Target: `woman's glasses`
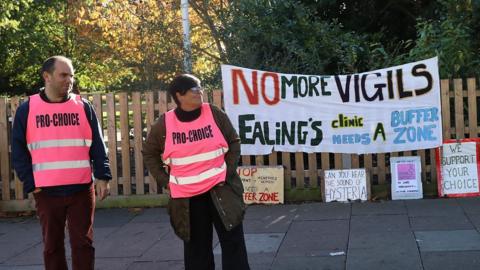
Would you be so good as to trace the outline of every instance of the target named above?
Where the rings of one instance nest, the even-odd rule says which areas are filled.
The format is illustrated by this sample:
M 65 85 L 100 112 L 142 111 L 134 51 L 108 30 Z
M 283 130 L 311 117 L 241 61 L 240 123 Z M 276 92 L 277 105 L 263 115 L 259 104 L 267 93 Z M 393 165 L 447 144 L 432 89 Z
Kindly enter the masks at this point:
M 197 87 L 195 87 L 188 89 L 193 92 L 198 92 L 203 91 L 203 88 L 199 86 Z

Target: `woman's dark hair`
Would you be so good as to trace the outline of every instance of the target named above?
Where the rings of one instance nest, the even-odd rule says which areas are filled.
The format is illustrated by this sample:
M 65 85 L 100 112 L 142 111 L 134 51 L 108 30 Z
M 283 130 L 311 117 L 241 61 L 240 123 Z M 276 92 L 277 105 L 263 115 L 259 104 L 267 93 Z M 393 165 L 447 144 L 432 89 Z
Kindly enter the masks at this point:
M 168 90 L 167 90 L 169 94 L 174 100 L 178 107 L 180 105 L 178 100 L 175 93 L 179 93 L 180 95 L 184 95 L 187 91 L 188 90 L 194 87 L 198 87 L 202 86 L 200 80 L 196 77 L 190 74 L 183 74 L 176 76 L 169 85 Z

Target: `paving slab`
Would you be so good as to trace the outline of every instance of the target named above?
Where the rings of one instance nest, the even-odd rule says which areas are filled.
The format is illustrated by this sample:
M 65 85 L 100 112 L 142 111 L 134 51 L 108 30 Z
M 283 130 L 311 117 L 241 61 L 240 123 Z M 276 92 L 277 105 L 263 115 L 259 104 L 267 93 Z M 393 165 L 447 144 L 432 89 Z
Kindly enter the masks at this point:
M 23 265 L 19 266 L 11 265 L 5 265 L 7 266 L 0 265 L 0 270 L 44 270 L 44 266 L 42 265 Z
M 16 218 L 0 219 L 0 234 L 10 233 L 13 227 L 14 228 L 24 226 L 30 224 L 34 224 L 38 223 L 38 219 L 35 217 L 23 217 L 21 218 Z
M 352 205 L 352 216 L 361 215 L 374 215 L 372 216 L 381 215 L 402 215 L 407 214 L 407 209 L 403 200 L 397 201 L 380 201 L 376 202 L 354 203 Z
M 106 258 L 96 258 L 95 261 L 95 270 L 127 270 L 128 268 L 133 262 L 131 259 L 122 259 L 114 258 L 116 259 Z
M 130 222 L 137 214 L 125 208 L 120 208 L 116 209 L 98 209 L 95 211 L 94 224 L 95 227 L 119 227 L 124 225 Z
M 410 231 L 409 219 L 407 215 L 377 215 L 373 216 L 351 216 L 350 229 L 351 233 L 364 233 L 387 232 L 406 231 Z
M 11 243 L 13 240 L 18 242 L 26 240 L 30 240 L 33 238 L 37 238 L 41 239 L 41 230 L 39 222 L 36 219 L 35 222 L 21 223 L 12 223 L 8 229 L 8 233 L 3 234 L 0 238 L 0 243 Z
M 287 231 L 293 220 L 283 215 L 275 219 L 260 219 L 256 220 L 252 219 L 245 219 L 243 222 L 244 233 L 284 233 Z
M 293 222 L 280 247 L 277 257 L 290 256 L 298 257 L 307 256 L 328 256 L 332 252 L 346 251 L 349 231 L 349 220 L 332 220 L 330 221 L 297 221 Z
M 132 220 L 129 222 L 136 223 L 169 223 L 170 221 L 166 208 L 145 208 L 136 213 Z
M 146 261 L 144 262 L 140 261 L 136 261 L 129 265 L 130 266 L 126 269 L 129 270 L 144 270 L 159 269 L 178 270 L 182 270 L 184 269 L 184 265 L 183 261 L 170 261 L 164 262 L 166 261 L 152 262 Z
M 422 200 L 406 200 L 404 201 L 407 208 L 408 214 L 410 217 L 427 216 L 464 216 L 464 211 L 458 202 L 454 199 L 424 199 Z
M 5 264 L 16 265 L 34 265 L 43 264 L 43 244 L 44 243 L 40 242 L 39 243 L 20 253 L 15 256 L 12 257 L 5 261 Z M 1 251 L 1 246 L 0 249 Z
M 248 253 L 276 253 L 285 235 L 284 233 L 261 233 L 259 234 L 245 234 L 245 242 Z M 221 254 L 221 247 L 218 243 L 214 250 L 214 254 Z
M 120 230 L 121 227 L 94 227 L 94 246 L 98 243 L 102 241 L 108 241 L 108 239 L 107 238 L 112 234 L 119 230 Z
M 350 233 L 349 242 L 348 248 L 349 252 L 353 249 L 398 249 L 398 250 L 409 249 L 418 250 L 416 241 L 412 232 L 397 231 L 395 232 L 386 232 L 364 233 Z
M 251 270 L 268 270 L 273 269 L 275 268 L 271 268 L 273 261 L 275 257 L 275 253 L 264 253 L 250 254 L 249 252 L 248 257 L 249 265 Z M 222 267 L 222 261 L 221 254 L 217 254 L 214 256 L 215 262 L 215 269 L 218 270 L 223 270 Z
M 463 251 L 480 250 L 480 234 L 475 230 L 456 230 L 454 231 L 415 231 L 415 235 L 421 252 L 436 251 Z
M 480 215 L 480 197 L 468 197 L 464 198 L 458 198 L 456 199 L 459 204 L 464 210 L 467 215 L 473 214 L 476 215 Z
M 392 232 L 360 233 L 351 232 L 350 236 L 347 257 L 347 270 L 380 269 L 396 270 L 397 269 L 402 270 L 406 269 L 411 270 L 422 269 L 420 254 L 418 250 L 416 242 L 412 232 L 394 231 Z
M 250 253 L 248 255 L 249 265 L 254 267 L 250 268 L 257 269 L 267 269 L 271 267 L 276 255 L 276 253 L 258 253 L 254 254 Z
M 421 253 L 424 269 L 425 270 L 449 270 L 453 269 L 470 270 L 476 270 L 480 269 L 480 251 L 464 251 L 462 252 L 423 252 Z
M 130 223 L 121 227 L 121 229 L 113 233 L 108 237 L 109 241 L 98 242 L 96 246 L 96 255 L 100 257 L 139 257 L 147 250 L 153 246 L 162 236 L 169 232 L 169 228 L 166 224 L 158 223 Z
M 410 220 L 411 229 L 415 231 L 426 231 L 449 230 L 471 230 L 476 228 L 474 226 L 466 216 L 462 215 L 458 215 L 453 218 L 442 216 L 431 216 L 411 217 Z
M 24 241 L 20 241 L 9 243 L 11 244 L 5 243 L 0 243 L 0 250 L 2 251 L 0 254 L 0 263 L 3 263 L 8 261 L 9 260 L 18 256 L 22 256 L 24 252 L 26 252 L 30 249 L 36 245 L 40 243 L 41 243 L 39 238 L 38 241 L 29 241 L 31 242 Z
M 314 203 L 304 204 L 300 205 L 298 213 L 295 220 L 324 220 L 345 219 L 349 219 L 351 214 L 351 203 L 343 203 L 334 202 L 330 203 Z
M 12 226 L 9 233 L 5 234 L 0 237 L 0 263 L 4 262 L 9 259 L 19 255 L 24 252 L 28 250 L 42 241 L 41 231 L 40 227 L 38 223 L 28 223 L 24 224 L 12 224 Z
M 371 270 L 375 269 L 390 270 L 423 270 L 420 255 L 416 249 L 402 249 L 398 248 L 383 248 L 361 249 L 349 249 L 347 257 L 346 270 Z
M 469 218 L 470 221 L 476 229 L 476 230 L 480 232 L 480 214 L 476 215 L 470 215 Z
M 320 270 L 318 269 L 327 270 L 344 270 L 346 257 L 344 256 L 336 256 L 332 257 L 282 257 L 275 259 L 273 265 L 271 269 L 280 270 Z
M 17 255 L 7 260 L 6 263 L 17 265 L 39 264 L 43 264 L 43 244 L 41 240 L 38 243 L 28 249 Z M 103 227 L 99 228 L 94 228 L 94 247 L 97 247 L 98 244 L 104 241 L 109 241 L 107 238 L 110 234 L 119 229 L 120 228 L 114 227 Z M 71 248 L 70 248 L 68 232 L 66 230 L 65 235 L 66 237 L 64 242 L 65 246 L 66 255 L 67 259 L 71 259 Z
M 249 205 L 246 211 L 245 220 L 259 220 L 267 222 L 272 222 L 278 220 L 293 220 L 298 214 L 301 205 L 295 204 L 287 204 L 283 205 Z
M 172 229 L 170 231 L 145 252 L 142 255 L 138 260 L 141 261 L 162 261 L 183 260 L 184 256 L 183 247 L 183 241 L 178 238 L 174 233 Z

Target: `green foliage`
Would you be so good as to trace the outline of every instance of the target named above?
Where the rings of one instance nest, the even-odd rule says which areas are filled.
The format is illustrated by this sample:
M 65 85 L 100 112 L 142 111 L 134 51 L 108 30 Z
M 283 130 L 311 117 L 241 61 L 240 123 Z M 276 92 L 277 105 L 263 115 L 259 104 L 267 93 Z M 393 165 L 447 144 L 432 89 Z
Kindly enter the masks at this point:
M 318 1 L 306 1 L 286 0 L 282 1 L 254 0 L 243 0 L 233 2 L 223 30 L 229 64 L 288 73 L 323 74 L 361 72 L 428 58 L 439 55 L 441 77 L 448 77 L 472 76 L 478 74 L 480 57 L 480 36 L 476 33 L 480 31 L 480 12 L 478 0 L 472 2 L 468 0 L 416 1 L 405 0 L 399 1 L 334 1 L 330 0 Z
M 246 0 L 233 3 L 227 26 L 223 30 L 224 38 L 227 50 L 228 60 L 231 64 L 288 73 L 300 73 L 321 74 L 337 72 L 352 72 L 356 70 L 364 57 L 364 51 L 361 45 L 364 41 L 364 37 L 348 31 L 344 31 L 338 22 L 329 22 L 316 19 L 311 9 L 299 2 L 290 0 L 284 1 L 267 1 Z
M 439 55 L 441 78 L 477 76 L 480 65 L 480 0 L 345 0 L 242 0 L 234 1 L 212 0 L 189 1 L 194 12 L 190 12 L 194 71 L 208 88 L 221 86 L 219 65 L 225 63 L 251 68 L 298 74 L 341 74 L 367 71 L 424 59 Z M 32 93 L 43 83 L 38 73 L 41 63 L 49 56 L 61 54 L 72 58 L 81 91 L 100 91 L 162 89 L 174 75 L 182 70 L 182 33 L 179 1 L 129 1 L 115 0 L 103 1 L 81 0 L 17 0 L 13 1 L 0 1 L 0 93 L 17 94 Z
M 19 21 L 14 18 L 14 14 L 18 12 L 21 8 L 26 7 L 33 1 L 31 0 L 20 0 L 18 1 L 4 1 L 0 2 L 0 33 L 3 31 L 10 29 L 13 30 L 18 30 L 19 22 Z
M 480 39 L 478 35 L 480 5 L 478 0 L 475 5 L 470 1 L 452 1 L 442 0 L 438 12 L 442 16 L 437 20 L 431 20 L 419 19 L 417 26 L 418 32 L 418 36 L 415 46 L 409 51 L 407 59 L 411 60 L 430 57 L 438 54 L 440 61 L 440 71 L 441 77 L 452 77 L 473 76 L 478 75 L 478 71 L 480 67 Z
M 42 62 L 49 56 L 56 54 L 62 54 L 65 48 L 64 35 L 64 28 L 59 18 L 56 14 L 61 10 L 63 1 L 20 1 L 16 7 L 11 8 L 8 16 L 10 21 L 15 21 L 15 27 L 4 27 L 0 33 L 0 61 L 1 65 L 0 72 L 0 92 L 5 92 L 14 94 L 31 93 L 41 84 L 41 79 L 39 75 L 38 70 Z

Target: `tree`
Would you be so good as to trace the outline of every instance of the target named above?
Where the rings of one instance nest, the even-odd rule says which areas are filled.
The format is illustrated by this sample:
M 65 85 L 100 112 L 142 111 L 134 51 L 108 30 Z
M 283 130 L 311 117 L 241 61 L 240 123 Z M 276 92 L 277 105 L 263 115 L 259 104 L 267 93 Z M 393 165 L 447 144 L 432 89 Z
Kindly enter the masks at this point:
M 480 1 L 473 1 L 465 0 L 461 1 L 445 0 L 441 0 L 436 10 L 438 17 L 437 19 L 429 19 L 419 18 L 417 23 L 418 37 L 413 48 L 408 53 L 406 58 L 410 60 L 412 59 L 425 58 L 438 55 L 440 59 L 440 73 L 443 78 L 449 77 L 451 78 L 477 75 L 480 68 L 480 39 L 478 32 L 480 29 Z
M 333 73 L 352 72 L 360 70 L 367 54 L 364 48 L 368 48 L 366 42 L 365 36 L 344 30 L 341 24 L 334 20 L 330 21 L 320 20 L 316 17 L 315 9 L 309 6 L 293 0 L 277 1 L 267 1 L 245 0 L 230 2 L 230 11 L 223 20 L 225 24 L 222 28 L 223 41 L 225 45 L 228 63 L 252 68 L 256 68 L 288 73 L 325 74 Z
M 220 87 L 220 64 L 228 64 L 287 73 L 318 74 L 337 74 L 359 72 L 405 63 L 438 55 L 440 59 L 440 70 L 442 77 L 472 76 L 477 74 L 480 67 L 480 0 L 346 0 L 342 1 L 332 0 L 190 0 L 190 11 L 193 71 L 207 86 Z M 76 71 L 76 77 L 82 91 L 98 91 L 164 89 L 171 78 L 182 71 L 182 33 L 180 1 L 146 0 L 19 0 L 0 2 L 0 93 L 20 94 L 34 92 L 43 84 L 37 70 L 47 57 L 60 54 L 72 58 Z
M 7 12 L 2 12 L 2 26 L 0 29 L 0 62 L 2 66 L 0 70 L 0 92 L 15 94 L 30 93 L 35 92 L 42 83 L 39 75 L 38 70 L 42 62 L 49 56 L 57 54 L 64 54 L 68 48 L 64 38 L 65 30 L 63 26 L 62 17 L 57 16 L 65 6 L 64 1 L 7 1 L 7 5 L 4 0 L 0 7 Z
M 175 18 L 175 12 L 170 4 L 160 1 L 127 1 L 113 0 L 107 1 L 83 2 L 77 6 L 74 23 L 78 33 L 78 40 L 86 58 L 82 62 L 86 63 L 85 68 L 79 71 L 79 78 L 83 88 L 96 90 L 135 89 L 148 89 L 161 87 L 164 80 L 172 76 L 173 71 L 181 65 L 181 50 L 177 49 L 177 44 L 181 42 L 181 36 L 176 36 L 175 29 L 179 28 L 179 20 Z

